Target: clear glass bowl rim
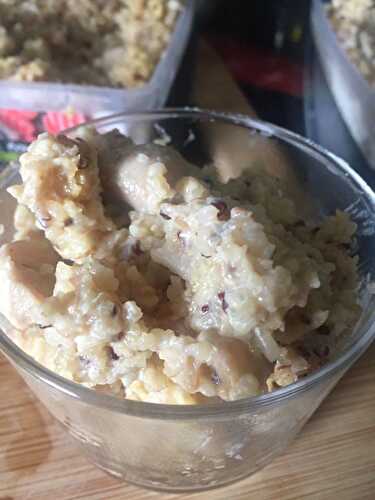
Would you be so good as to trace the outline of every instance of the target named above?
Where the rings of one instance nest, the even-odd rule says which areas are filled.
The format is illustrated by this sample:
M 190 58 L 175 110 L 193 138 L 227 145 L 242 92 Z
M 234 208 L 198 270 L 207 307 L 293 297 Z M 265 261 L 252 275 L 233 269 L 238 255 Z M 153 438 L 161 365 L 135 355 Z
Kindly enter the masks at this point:
M 122 399 L 100 393 L 64 378 L 54 373 L 41 365 L 15 345 L 9 337 L 0 329 L 0 349 L 14 364 L 38 380 L 74 399 L 115 412 L 145 418 L 154 418 L 162 420 L 218 419 L 233 415 L 254 413 L 264 407 L 280 404 L 317 385 L 336 373 L 349 367 L 367 348 L 375 338 L 375 311 L 373 311 L 359 335 L 357 341 L 337 358 L 302 380 L 274 392 L 230 402 L 223 402 L 206 405 L 177 405 L 148 403 Z M 331 171 L 342 174 L 364 194 L 375 217 L 375 194 L 371 188 L 345 161 L 309 140 L 295 133 L 269 123 L 240 114 L 185 107 L 149 111 L 117 113 L 86 122 L 85 125 L 101 126 L 115 124 L 119 122 L 164 119 L 193 119 L 211 121 L 218 121 L 251 129 L 267 137 L 274 138 L 300 149 L 321 161 L 329 162 Z M 68 133 L 79 127 L 73 127 L 64 132 Z

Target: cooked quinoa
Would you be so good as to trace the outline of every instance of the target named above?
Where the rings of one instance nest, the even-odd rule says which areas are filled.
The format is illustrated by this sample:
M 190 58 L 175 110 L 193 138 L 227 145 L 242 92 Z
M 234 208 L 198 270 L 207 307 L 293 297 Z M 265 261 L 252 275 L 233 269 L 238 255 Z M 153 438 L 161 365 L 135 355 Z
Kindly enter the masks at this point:
M 191 165 L 170 147 L 152 144 L 138 145 L 116 131 L 100 135 L 94 129 L 82 128 L 71 137 L 41 134 L 20 159 L 22 184 L 8 189 L 18 202 L 15 218 L 15 238 L 0 249 L 0 309 L 13 327 L 11 335 L 17 344 L 40 363 L 66 378 L 92 388 L 126 398 L 157 403 L 195 404 L 218 400 L 234 400 L 267 392 L 291 384 L 326 363 L 334 353 L 337 342 L 354 327 L 361 310 L 357 304 L 357 259 L 348 253 L 356 227 L 347 214 L 338 212 L 317 223 L 302 219 L 282 180 L 265 174 L 260 167 L 252 168 L 242 177 L 224 184 L 219 181 L 212 165 L 203 169 Z M 123 217 L 117 217 L 105 199 L 121 208 Z
M 150 79 L 161 56 L 168 43 L 181 7 L 181 0 L 4 0 L 0 0 L 0 79 L 61 82 L 117 87 L 134 87 L 142 85 Z
M 332 0 L 327 9 L 330 20 L 337 35 L 340 43 L 346 51 L 348 56 L 371 85 L 375 85 L 375 0 Z

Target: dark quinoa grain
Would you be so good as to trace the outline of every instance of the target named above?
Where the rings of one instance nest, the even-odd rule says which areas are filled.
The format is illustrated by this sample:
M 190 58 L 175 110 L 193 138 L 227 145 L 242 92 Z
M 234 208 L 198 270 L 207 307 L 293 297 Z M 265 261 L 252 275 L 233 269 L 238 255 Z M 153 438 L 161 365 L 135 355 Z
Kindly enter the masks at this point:
M 135 255 L 140 256 L 144 253 L 141 248 L 140 243 L 138 240 L 133 247 L 132 250 Z
M 171 220 L 171 217 L 166 214 L 162 212 L 160 212 L 160 216 L 166 220 Z
M 112 347 L 113 346 L 108 346 L 107 348 L 109 357 L 114 361 L 116 361 L 120 358 L 119 357 L 116 353 Z
M 74 220 L 70 217 L 68 218 L 64 221 L 64 227 L 66 227 L 70 226 L 74 224 Z
M 226 312 L 229 306 L 225 299 L 225 292 L 220 292 L 219 294 L 218 292 L 218 297 L 221 302 L 221 306 L 224 312 Z
M 90 364 L 90 360 L 87 356 L 81 355 L 79 355 L 79 360 L 82 366 L 86 367 Z
M 330 352 L 330 350 L 328 346 L 321 346 L 321 347 L 313 349 L 313 353 L 319 358 L 325 358 L 329 356 Z
M 326 336 L 330 335 L 330 328 L 326 325 L 322 325 L 317 329 L 317 333 L 320 335 L 322 335 Z
M 212 370 L 211 378 L 212 382 L 216 385 L 219 385 L 221 382 L 220 378 L 216 371 L 214 370 Z
M 218 212 L 217 216 L 218 220 L 222 221 L 226 221 L 230 219 L 230 211 L 227 205 L 224 201 L 220 200 L 211 203 L 216 209 L 217 207 Z
M 123 332 L 121 332 L 116 335 L 116 339 L 119 341 L 123 340 L 125 337 L 125 333 Z

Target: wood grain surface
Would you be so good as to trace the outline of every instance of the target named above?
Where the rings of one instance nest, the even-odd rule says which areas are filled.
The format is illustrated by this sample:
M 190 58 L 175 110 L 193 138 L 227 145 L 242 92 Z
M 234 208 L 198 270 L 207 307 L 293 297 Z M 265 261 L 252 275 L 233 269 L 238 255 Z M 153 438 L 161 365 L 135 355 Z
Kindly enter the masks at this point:
M 0 500 L 71 500 L 75 499 L 110 500 L 253 500 L 375 500 L 375 345 L 345 376 L 307 424 L 300 435 L 285 454 L 257 474 L 232 486 L 203 493 L 174 495 L 150 492 L 121 482 L 108 476 L 90 464 L 80 455 L 61 428 L 35 399 L 22 380 L 4 358 L 0 356 Z M 232 101 L 226 86 L 225 108 L 251 112 L 238 92 L 234 91 Z M 211 81 L 218 83 L 219 71 L 226 82 L 230 81 L 215 57 L 212 64 Z M 219 95 L 212 99 L 212 86 L 207 85 L 207 93 L 210 97 L 210 107 L 219 107 L 221 99 Z M 204 67 L 209 71 L 209 56 L 205 51 Z M 204 95 L 196 101 L 202 105 L 205 101 Z
M 307 424 L 300 435 L 286 453 L 257 474 L 230 487 L 196 494 L 169 494 L 155 493 L 128 485 L 108 476 L 90 464 L 80 455 L 59 425 L 35 399 L 22 380 L 4 358 L 0 359 L 0 500 L 71 500 L 75 499 L 116 500 L 194 500 L 198 499 L 211 500 L 375 500 L 375 345 L 365 355 L 346 375 Z

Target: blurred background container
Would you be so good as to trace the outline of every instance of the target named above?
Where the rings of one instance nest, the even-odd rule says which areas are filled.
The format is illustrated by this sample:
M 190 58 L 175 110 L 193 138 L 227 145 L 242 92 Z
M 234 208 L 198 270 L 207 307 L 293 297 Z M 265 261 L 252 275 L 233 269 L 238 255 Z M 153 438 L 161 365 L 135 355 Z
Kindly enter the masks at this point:
M 372 168 L 375 168 L 375 93 L 358 70 L 350 61 L 346 53 L 339 43 L 335 33 L 325 11 L 324 4 L 321 0 L 313 0 L 311 19 L 312 35 L 325 76 L 338 108 L 353 137 Z

